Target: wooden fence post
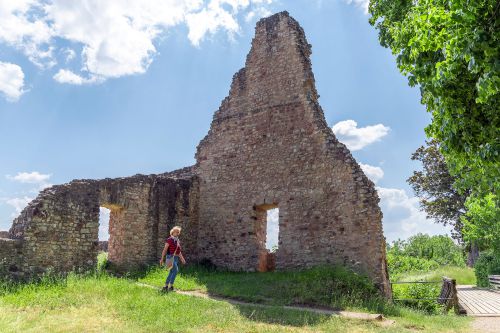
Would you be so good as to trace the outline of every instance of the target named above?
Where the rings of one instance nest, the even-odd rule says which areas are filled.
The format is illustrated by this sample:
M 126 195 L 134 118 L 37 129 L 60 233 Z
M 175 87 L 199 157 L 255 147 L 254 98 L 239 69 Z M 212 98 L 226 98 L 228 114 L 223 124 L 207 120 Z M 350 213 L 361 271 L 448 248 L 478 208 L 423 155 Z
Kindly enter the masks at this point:
M 460 313 L 459 312 L 458 296 L 456 286 L 456 279 L 451 279 L 447 277 L 443 277 L 443 282 L 440 295 L 438 299 L 438 303 L 445 305 L 445 310 L 447 311 L 453 307 L 456 314 Z
M 458 299 L 458 295 L 456 287 L 456 279 L 451 279 L 452 287 L 452 305 L 454 308 L 455 313 L 458 314 L 460 313 L 459 303 Z

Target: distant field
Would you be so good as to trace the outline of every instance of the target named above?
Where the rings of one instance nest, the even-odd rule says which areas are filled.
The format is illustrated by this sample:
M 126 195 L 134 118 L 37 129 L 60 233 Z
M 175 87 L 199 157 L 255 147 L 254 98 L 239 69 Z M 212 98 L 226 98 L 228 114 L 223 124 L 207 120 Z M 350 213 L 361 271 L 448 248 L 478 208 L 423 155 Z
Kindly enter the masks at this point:
M 392 306 L 378 306 L 397 323 L 389 327 L 380 327 L 375 323 L 283 309 L 278 306 L 265 309 L 251 306 L 235 306 L 226 302 L 197 298 L 173 293 L 161 294 L 154 289 L 136 285 L 138 280 L 112 277 L 103 272 L 88 276 L 70 275 L 67 279 L 59 280 L 46 279 L 40 283 L 21 286 L 11 286 L 0 282 L 0 332 L 197 332 L 416 332 L 468 332 L 469 319 L 449 315 L 427 316 L 419 312 Z M 199 268 L 183 268 L 175 285 L 181 289 L 196 289 L 275 305 L 307 301 L 311 304 L 321 304 L 336 292 L 327 288 L 335 285 L 341 287 L 363 282 L 335 282 L 320 289 L 326 278 L 340 274 L 323 269 L 311 270 L 300 273 L 240 273 L 212 272 Z M 156 268 L 140 275 L 140 281 L 154 285 L 162 285 L 166 271 Z M 358 310 L 370 311 L 368 302 L 359 302 Z M 341 301 L 356 309 L 356 303 L 347 296 Z M 293 296 L 289 293 L 295 289 Z

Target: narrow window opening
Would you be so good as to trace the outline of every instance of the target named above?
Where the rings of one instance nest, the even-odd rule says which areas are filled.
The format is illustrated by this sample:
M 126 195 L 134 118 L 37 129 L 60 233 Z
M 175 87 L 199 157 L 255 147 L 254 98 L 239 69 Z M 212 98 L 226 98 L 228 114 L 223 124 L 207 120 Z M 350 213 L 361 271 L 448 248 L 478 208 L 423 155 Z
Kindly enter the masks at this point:
M 257 238 L 259 245 L 259 258 L 257 270 L 261 272 L 270 271 L 274 271 L 276 266 L 276 256 L 279 245 L 279 210 L 277 204 L 265 204 L 261 205 L 255 206 L 256 214 L 256 222 Z
M 97 262 L 98 270 L 104 269 L 106 267 L 108 259 L 108 255 L 109 233 L 109 228 L 110 216 L 111 210 L 107 208 L 101 206 L 99 216 L 98 242 L 98 255 Z
M 279 242 L 278 244 L 279 238 L 279 208 L 276 208 L 267 210 L 267 216 L 266 221 L 267 219 L 266 234 L 266 249 L 273 253 L 278 250 Z
M 99 233 L 98 231 L 99 242 L 105 242 L 109 241 L 109 227 L 110 213 L 110 209 L 104 207 L 100 207 L 99 222 Z

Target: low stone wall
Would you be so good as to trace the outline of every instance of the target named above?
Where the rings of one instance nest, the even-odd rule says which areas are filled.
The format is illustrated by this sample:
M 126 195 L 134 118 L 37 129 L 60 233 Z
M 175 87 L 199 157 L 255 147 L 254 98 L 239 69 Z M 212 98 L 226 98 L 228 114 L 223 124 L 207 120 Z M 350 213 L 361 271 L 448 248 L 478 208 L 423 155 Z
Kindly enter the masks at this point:
M 50 187 L 42 191 L 21 213 L 14 221 L 10 231 L 3 234 L 12 240 L 3 240 L 0 254 L 3 270 L 0 274 L 15 272 L 18 277 L 28 279 L 47 272 L 58 273 L 66 273 L 72 271 L 87 271 L 96 267 L 98 251 L 104 250 L 108 252 L 108 260 L 115 269 L 126 271 L 157 263 L 170 229 L 175 225 L 183 226 L 183 247 L 189 261 L 195 260 L 197 239 L 197 186 L 193 186 L 194 177 L 190 172 L 191 168 L 185 168 L 174 172 L 157 175 L 137 175 L 123 178 L 94 180 L 75 180 L 69 183 Z M 109 233 L 110 237 L 108 242 L 98 242 L 99 206 L 110 209 Z
M 17 240 L 4 238 L 0 238 L 0 276 L 9 276 L 15 279 L 19 278 L 19 275 L 21 275 L 19 268 L 19 263 L 23 260 L 22 249 L 22 240 Z
M 108 241 L 99 241 L 98 246 L 99 251 L 106 252 L 108 252 Z

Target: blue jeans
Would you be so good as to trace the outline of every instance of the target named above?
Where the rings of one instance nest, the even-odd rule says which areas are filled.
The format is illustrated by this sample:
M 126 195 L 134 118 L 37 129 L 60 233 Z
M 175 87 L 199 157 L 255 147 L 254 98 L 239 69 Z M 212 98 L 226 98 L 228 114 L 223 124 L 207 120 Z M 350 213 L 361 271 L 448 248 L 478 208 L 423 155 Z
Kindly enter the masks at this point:
M 168 276 L 167 276 L 165 284 L 166 285 L 170 284 L 173 285 L 177 274 L 179 269 L 178 268 L 178 262 L 179 258 L 178 256 L 174 256 L 173 265 L 169 272 Z M 167 255 L 167 260 L 171 259 L 172 257 L 172 255 Z

